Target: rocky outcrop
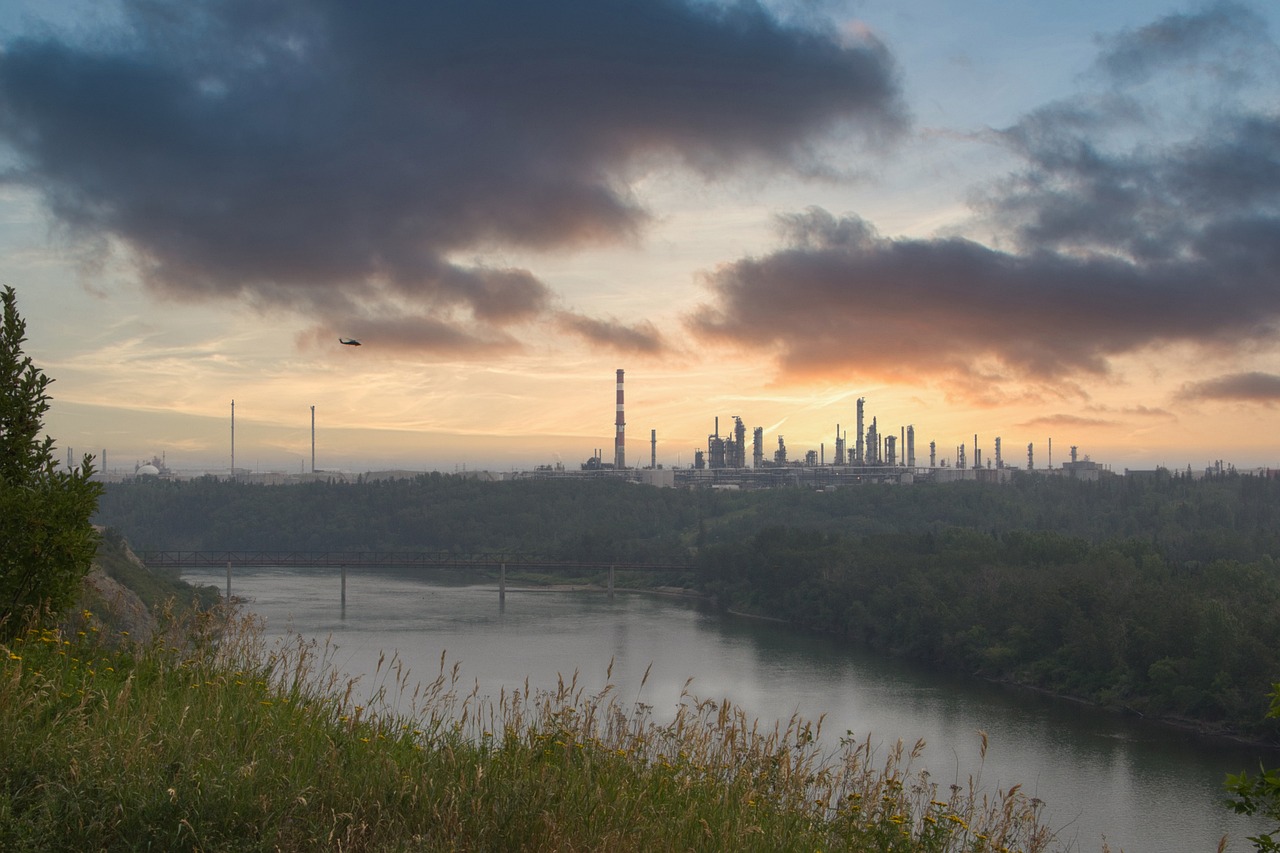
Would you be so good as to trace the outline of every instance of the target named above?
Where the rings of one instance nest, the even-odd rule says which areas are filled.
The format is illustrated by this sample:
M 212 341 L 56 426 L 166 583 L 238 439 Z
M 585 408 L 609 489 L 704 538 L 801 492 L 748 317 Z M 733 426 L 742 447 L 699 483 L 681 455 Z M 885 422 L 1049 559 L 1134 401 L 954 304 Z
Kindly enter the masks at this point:
M 127 636 L 138 642 L 148 642 L 158 627 L 155 617 L 137 593 L 107 575 L 99 565 L 95 564 L 83 581 L 80 611 L 89 610 L 115 635 Z

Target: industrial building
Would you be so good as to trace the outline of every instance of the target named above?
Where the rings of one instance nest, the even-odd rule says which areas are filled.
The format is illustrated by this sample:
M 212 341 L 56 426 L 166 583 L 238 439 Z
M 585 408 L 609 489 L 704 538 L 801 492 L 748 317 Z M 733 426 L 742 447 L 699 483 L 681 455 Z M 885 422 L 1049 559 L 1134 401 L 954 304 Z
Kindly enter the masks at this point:
M 867 424 L 866 398 L 858 397 L 854 414 L 855 433 L 851 447 L 840 423 L 836 423 L 832 459 L 826 459 L 826 445 L 805 451 L 799 459 L 791 458 L 783 435 L 778 434 L 776 450 L 766 456 L 763 427 L 753 427 L 750 465 L 747 460 L 746 424 L 735 414 L 728 435 L 721 435 L 719 415 L 713 418 L 713 431 L 708 434 L 705 447 L 694 448 L 692 465 L 663 470 L 657 463 L 657 429 L 650 430 L 650 459 L 648 468 L 628 469 L 625 460 L 624 370 L 616 370 L 615 445 L 611 464 L 599 449 L 581 466 L 579 474 L 606 473 L 656 485 L 761 488 L 791 485 L 829 488 L 866 483 L 891 483 L 908 484 L 919 481 L 950 482 L 966 480 L 996 483 L 1009 481 L 1019 469 L 1004 460 L 1001 436 L 994 437 L 993 457 L 986 460 L 975 433 L 972 445 L 957 444 L 953 457 L 939 460 L 937 444 L 930 440 L 927 466 L 917 462 L 915 425 L 909 423 L 896 431 L 883 429 L 874 415 Z M 1078 455 L 1078 448 L 1071 446 L 1071 461 L 1054 470 L 1052 460 L 1052 439 L 1048 441 L 1047 473 L 1092 481 L 1111 474 L 1109 468 Z M 1028 444 L 1025 470 L 1034 471 L 1034 444 Z M 534 474 L 572 476 L 569 472 L 538 469 Z

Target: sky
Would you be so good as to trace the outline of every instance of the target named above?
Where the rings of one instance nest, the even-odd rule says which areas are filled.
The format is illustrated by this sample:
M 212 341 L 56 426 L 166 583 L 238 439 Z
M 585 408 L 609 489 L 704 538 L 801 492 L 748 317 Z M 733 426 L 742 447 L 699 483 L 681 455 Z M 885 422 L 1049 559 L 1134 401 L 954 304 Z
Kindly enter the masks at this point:
M 1280 7 L 1259 3 L 1077 2 L 594 0 L 344 3 L 337 0 L 119 0 L 10 3 L 0 13 L 0 283 L 15 287 L 34 362 L 54 380 L 46 428 L 63 453 L 105 455 L 110 471 L 159 455 L 175 470 L 227 470 L 234 399 L 236 466 L 283 473 L 311 470 L 313 406 L 317 469 L 504 470 L 613 457 L 616 370 L 625 369 L 626 463 L 659 465 L 688 466 L 717 426 L 727 436 L 735 416 L 798 459 L 811 449 L 831 461 L 838 429 L 853 447 L 857 398 L 885 435 L 914 427 L 917 458 L 954 461 L 960 444 L 993 462 L 996 436 L 1009 466 L 1066 461 L 1069 449 L 1114 469 L 1280 466 Z

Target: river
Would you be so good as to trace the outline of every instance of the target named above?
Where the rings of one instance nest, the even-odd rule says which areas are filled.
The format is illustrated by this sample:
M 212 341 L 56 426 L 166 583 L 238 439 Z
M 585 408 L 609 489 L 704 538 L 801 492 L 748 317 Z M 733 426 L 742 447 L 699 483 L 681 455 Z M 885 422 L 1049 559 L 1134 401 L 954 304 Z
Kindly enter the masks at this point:
M 550 689 L 576 672 L 589 693 L 602 689 L 612 661 L 612 681 L 621 696 L 652 705 L 655 718 L 675 709 L 687 679 L 694 696 L 730 700 L 761 721 L 825 715 L 822 735 L 834 745 L 846 731 L 886 748 L 897 741 L 927 740 L 924 763 L 944 783 L 977 774 L 988 791 L 1018 783 L 1046 803 L 1044 815 L 1066 851 L 1101 851 L 1104 845 L 1131 853 L 1213 852 L 1224 834 L 1230 851 L 1253 850 L 1245 837 L 1269 826 L 1234 815 L 1222 803 L 1224 774 L 1280 762 L 1280 756 L 1204 741 L 1192 735 L 1026 691 L 953 676 L 882 657 L 766 621 L 717 615 L 691 600 L 620 591 L 612 601 L 601 592 L 509 589 L 501 607 L 496 585 L 447 585 L 392 571 L 350 573 L 345 608 L 340 607 L 340 581 L 335 570 L 238 569 L 231 590 L 266 620 L 269 635 L 293 631 L 334 644 L 333 662 L 351 675 L 372 674 L 381 653 L 395 654 L 424 682 L 436 676 L 442 654 L 487 696 L 525 684 Z M 225 572 L 186 571 L 185 580 L 224 587 Z M 980 729 L 990 737 L 985 762 L 979 760 Z

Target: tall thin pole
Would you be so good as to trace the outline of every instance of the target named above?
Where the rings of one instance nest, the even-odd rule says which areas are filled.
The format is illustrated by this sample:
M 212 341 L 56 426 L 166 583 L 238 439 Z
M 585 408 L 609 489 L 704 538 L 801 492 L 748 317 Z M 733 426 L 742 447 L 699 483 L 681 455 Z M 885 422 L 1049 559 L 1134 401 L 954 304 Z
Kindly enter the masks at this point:
M 233 398 L 231 404 L 231 479 L 235 480 L 235 403 Z
M 625 469 L 625 428 L 623 386 L 624 370 L 618 369 L 616 373 L 616 383 L 615 456 L 614 465 L 616 469 Z
M 311 412 L 311 472 L 314 474 L 316 470 L 315 463 L 315 407 L 313 404 L 310 408 Z

